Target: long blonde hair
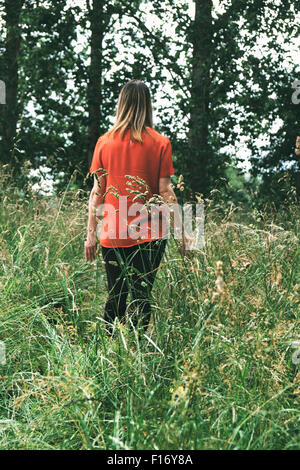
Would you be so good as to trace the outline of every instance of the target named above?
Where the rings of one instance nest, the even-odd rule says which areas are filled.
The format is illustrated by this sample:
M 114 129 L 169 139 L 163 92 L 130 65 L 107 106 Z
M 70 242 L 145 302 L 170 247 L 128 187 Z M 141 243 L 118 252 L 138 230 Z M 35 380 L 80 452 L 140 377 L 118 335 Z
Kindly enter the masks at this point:
M 139 80 L 134 79 L 126 83 L 121 90 L 118 101 L 116 116 L 116 121 L 112 128 L 104 136 L 114 136 L 116 132 L 120 130 L 121 139 L 123 139 L 125 133 L 130 127 L 130 140 L 143 143 L 142 134 L 143 131 L 150 135 L 146 128 L 147 127 L 153 128 L 153 112 L 151 98 L 149 89 L 146 84 Z

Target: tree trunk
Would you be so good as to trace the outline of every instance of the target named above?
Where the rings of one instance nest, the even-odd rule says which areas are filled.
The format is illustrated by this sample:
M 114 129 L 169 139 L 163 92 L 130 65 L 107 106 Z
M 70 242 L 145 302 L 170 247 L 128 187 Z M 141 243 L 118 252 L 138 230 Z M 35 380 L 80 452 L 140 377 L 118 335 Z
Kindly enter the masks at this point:
M 193 23 L 192 38 L 193 53 L 192 60 L 191 85 L 191 108 L 189 128 L 189 155 L 187 155 L 187 164 L 191 189 L 191 197 L 198 191 L 206 196 L 209 187 L 207 162 L 211 156 L 211 150 L 208 142 L 209 128 L 210 82 L 212 39 L 212 0 L 195 0 L 195 19 Z
M 4 6 L 5 10 L 6 39 L 5 41 L 4 74 L 3 78 L 5 83 L 6 93 L 6 104 L 1 105 L 1 126 L 2 148 L 0 159 L 4 163 L 11 163 L 12 151 L 14 146 L 17 128 L 18 116 L 18 59 L 21 41 L 20 22 L 20 16 L 23 3 L 24 0 L 5 0 Z
M 88 1 L 89 15 L 91 31 L 90 47 L 91 49 L 91 59 L 89 71 L 89 77 L 87 94 L 88 100 L 88 168 L 90 166 L 95 146 L 100 134 L 101 114 L 101 100 L 102 92 L 101 87 L 102 65 L 102 45 L 104 33 L 104 0 L 92 0 L 92 6 L 89 6 L 89 0 Z
M 298 136 L 296 140 L 295 153 L 297 157 L 297 162 L 296 181 L 296 196 L 298 204 L 300 201 L 300 136 Z

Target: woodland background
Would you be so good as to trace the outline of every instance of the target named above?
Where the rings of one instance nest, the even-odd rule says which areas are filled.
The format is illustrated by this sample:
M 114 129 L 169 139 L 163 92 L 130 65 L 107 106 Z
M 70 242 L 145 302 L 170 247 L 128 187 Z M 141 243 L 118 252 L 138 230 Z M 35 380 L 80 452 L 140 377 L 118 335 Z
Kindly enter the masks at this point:
M 192 197 L 197 192 L 207 197 L 212 189 L 221 191 L 224 201 L 258 206 L 267 203 L 278 205 L 300 196 L 299 159 L 294 152 L 296 137 L 299 133 L 299 105 L 292 103 L 293 84 L 299 77 L 299 63 L 296 59 L 299 45 L 299 2 L 288 0 L 279 1 L 261 0 L 225 0 L 221 2 L 209 0 L 121 1 L 88 0 L 77 3 L 64 0 L 0 0 L 0 79 L 6 83 L 6 105 L 0 105 L 0 163 L 10 165 L 16 185 L 26 192 L 30 173 L 29 186 L 38 182 L 45 166 L 53 179 L 55 191 L 64 189 L 72 176 L 71 187 L 87 189 L 91 183 L 85 181 L 96 139 L 111 126 L 120 89 L 130 79 L 137 78 L 145 81 L 151 89 L 155 110 L 155 127 L 171 139 L 176 169 L 175 181 L 182 172 L 186 183 L 186 197 Z M 249 174 L 245 175 L 239 164 L 244 158 L 238 150 L 242 142 L 246 145 Z M 41 169 L 40 174 L 29 172 L 33 169 Z
M 299 79 L 299 2 L 286 0 L 200 0 L 132 1 L 0 0 L 0 80 L 6 83 L 6 102 L 0 108 L 0 449 L 234 449 L 300 449 L 299 218 L 299 157 L 295 150 L 300 114 L 294 82 Z M 150 86 L 154 104 L 155 127 L 172 140 L 175 173 L 171 179 L 180 203 L 202 195 L 205 212 L 205 246 L 188 257 L 181 254 L 171 236 L 153 288 L 151 324 L 141 340 L 128 321 L 135 308 L 129 298 L 126 322 L 115 321 L 113 338 L 106 334 L 103 314 L 107 293 L 105 273 L 100 254 L 93 263 L 84 261 L 84 243 L 92 178 L 87 178 L 95 141 L 113 123 L 118 94 L 124 83 L 133 78 L 144 80 Z

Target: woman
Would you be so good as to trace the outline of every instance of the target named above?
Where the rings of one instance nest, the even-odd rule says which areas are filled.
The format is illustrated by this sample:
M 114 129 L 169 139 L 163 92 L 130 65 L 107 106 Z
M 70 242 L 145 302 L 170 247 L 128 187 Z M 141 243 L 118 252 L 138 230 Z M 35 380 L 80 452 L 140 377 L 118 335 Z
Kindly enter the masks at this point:
M 148 326 L 150 318 L 150 296 L 156 274 L 166 247 L 165 214 L 149 210 L 149 202 L 159 199 L 161 203 L 176 203 L 177 199 L 172 188 L 170 177 L 174 172 L 170 139 L 153 130 L 152 107 L 149 89 L 144 83 L 138 80 L 130 80 L 122 89 L 119 96 L 115 123 L 111 130 L 99 138 L 96 145 L 89 173 L 94 173 L 94 186 L 91 192 L 89 204 L 88 234 L 85 243 L 85 260 L 94 262 L 97 246 L 97 227 L 100 209 L 103 216 L 99 238 L 106 271 L 108 290 L 108 297 L 105 307 L 104 319 L 111 333 L 111 324 L 117 316 L 121 320 L 125 318 L 127 296 L 130 291 L 133 300 L 131 305 L 135 312 L 131 321 L 136 328 L 141 321 L 144 330 Z M 183 231 L 185 244 L 179 246 L 181 253 L 185 252 L 186 245 L 191 240 Z

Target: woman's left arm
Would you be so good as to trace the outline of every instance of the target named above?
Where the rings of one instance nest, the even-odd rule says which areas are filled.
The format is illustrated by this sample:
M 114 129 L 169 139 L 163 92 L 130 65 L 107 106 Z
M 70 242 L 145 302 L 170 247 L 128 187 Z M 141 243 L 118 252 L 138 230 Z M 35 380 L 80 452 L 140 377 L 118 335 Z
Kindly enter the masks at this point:
M 97 213 L 97 209 L 103 204 L 104 200 L 104 196 L 106 185 L 106 180 L 105 176 L 98 177 L 100 184 L 99 186 L 96 176 L 94 174 L 94 185 L 91 191 L 89 202 L 88 226 L 87 229 L 87 238 L 84 245 L 85 249 L 85 261 L 94 261 L 96 255 L 97 243 L 97 238 L 96 234 L 98 222 L 96 218 Z

